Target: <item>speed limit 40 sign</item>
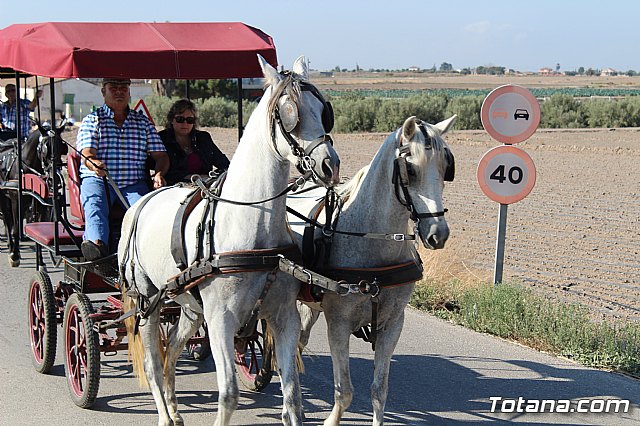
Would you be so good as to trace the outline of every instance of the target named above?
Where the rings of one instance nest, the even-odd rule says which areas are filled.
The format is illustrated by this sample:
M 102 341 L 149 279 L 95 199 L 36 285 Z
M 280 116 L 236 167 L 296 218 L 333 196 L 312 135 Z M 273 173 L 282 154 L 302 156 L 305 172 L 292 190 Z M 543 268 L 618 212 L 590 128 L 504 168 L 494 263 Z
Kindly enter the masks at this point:
M 536 170 L 532 158 L 524 151 L 511 145 L 503 145 L 491 149 L 483 156 L 478 165 L 477 174 L 477 180 L 483 192 L 491 199 L 502 204 L 511 204 L 520 201 L 530 193 L 535 184 L 536 176 Z

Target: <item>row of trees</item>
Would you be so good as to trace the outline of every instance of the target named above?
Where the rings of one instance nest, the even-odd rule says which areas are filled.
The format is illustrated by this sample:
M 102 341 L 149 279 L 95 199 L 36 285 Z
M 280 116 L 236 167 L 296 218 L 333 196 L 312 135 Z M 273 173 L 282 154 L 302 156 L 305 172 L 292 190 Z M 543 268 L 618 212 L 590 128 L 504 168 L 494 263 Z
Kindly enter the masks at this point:
M 472 96 L 448 97 L 444 95 L 420 95 L 409 98 L 399 99 L 366 98 L 360 99 L 337 99 L 332 102 L 336 116 L 336 132 L 388 132 L 398 128 L 407 117 L 414 115 L 430 123 L 436 123 L 454 114 L 458 114 L 457 130 L 475 130 L 483 128 L 480 118 L 480 111 L 484 98 L 480 96 Z M 640 97 L 630 96 L 618 100 L 610 99 L 590 99 L 580 100 L 568 95 L 556 94 L 541 103 L 541 117 L 540 128 L 583 128 L 640 127 Z
M 430 123 L 436 123 L 454 114 L 458 115 L 457 130 L 474 130 L 483 129 L 480 118 L 480 111 L 484 97 L 480 96 L 455 96 L 439 95 L 418 95 L 400 99 L 393 99 L 374 97 L 348 96 L 331 99 L 335 115 L 335 132 L 389 132 L 399 127 L 407 117 L 414 115 Z M 630 96 L 619 99 L 590 99 L 580 100 L 566 94 L 555 94 L 541 103 L 541 128 L 583 128 L 640 127 L 640 96 Z M 199 125 L 205 127 L 237 127 L 237 105 L 235 101 L 217 97 L 195 101 L 199 112 Z M 164 120 L 174 99 L 153 95 L 145 100 L 152 116 L 158 125 L 165 126 Z M 243 102 L 244 124 L 256 106 L 256 102 Z

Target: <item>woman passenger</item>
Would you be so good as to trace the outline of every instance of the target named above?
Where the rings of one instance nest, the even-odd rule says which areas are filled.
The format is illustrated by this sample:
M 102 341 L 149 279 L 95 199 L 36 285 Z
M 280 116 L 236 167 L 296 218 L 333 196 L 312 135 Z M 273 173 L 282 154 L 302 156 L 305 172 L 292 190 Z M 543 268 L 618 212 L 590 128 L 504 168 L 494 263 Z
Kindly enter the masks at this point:
M 159 133 L 170 159 L 170 167 L 165 177 L 169 186 L 181 181 L 189 181 L 193 175 L 206 175 L 215 168 L 220 169 L 227 169 L 229 165 L 229 160 L 214 143 L 209 133 L 205 131 L 196 130 L 197 118 L 197 112 L 195 104 L 189 99 L 180 99 L 172 105 L 167 115 L 167 127 Z

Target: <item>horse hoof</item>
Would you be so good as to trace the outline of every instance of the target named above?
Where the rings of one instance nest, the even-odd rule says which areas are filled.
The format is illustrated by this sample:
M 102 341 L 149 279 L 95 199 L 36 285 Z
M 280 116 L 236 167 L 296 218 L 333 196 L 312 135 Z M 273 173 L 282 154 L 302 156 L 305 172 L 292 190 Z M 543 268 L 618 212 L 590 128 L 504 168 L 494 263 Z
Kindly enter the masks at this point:
M 20 259 L 17 259 L 15 260 L 11 258 L 9 258 L 9 263 L 11 267 L 18 267 L 20 264 Z

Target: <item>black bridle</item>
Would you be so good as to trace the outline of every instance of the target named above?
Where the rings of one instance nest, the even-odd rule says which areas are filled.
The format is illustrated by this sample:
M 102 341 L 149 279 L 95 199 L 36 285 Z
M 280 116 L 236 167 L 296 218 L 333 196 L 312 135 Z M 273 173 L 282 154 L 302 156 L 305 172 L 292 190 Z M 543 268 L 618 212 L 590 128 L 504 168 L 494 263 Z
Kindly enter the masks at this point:
M 402 135 L 397 139 L 396 148 L 396 158 L 394 161 L 394 168 L 392 180 L 396 197 L 399 202 L 409 211 L 411 219 L 417 224 L 420 219 L 444 216 L 448 209 L 436 212 L 431 212 L 419 213 L 416 208 L 409 191 L 410 180 L 407 162 L 407 158 L 411 156 L 409 144 L 402 145 Z M 417 120 L 417 125 L 426 140 L 424 145 L 426 150 L 433 150 L 433 145 L 432 140 L 423 122 Z M 448 162 L 444 180 L 453 181 L 453 156 L 448 154 L 447 159 Z
M 293 130 L 299 126 L 297 125 L 292 129 L 287 132 L 280 113 L 280 106 L 276 103 L 273 114 L 271 126 L 272 141 L 277 153 L 276 140 L 276 122 L 282 134 L 289 145 L 292 152 L 298 159 L 295 165 L 298 171 L 304 175 L 310 172 L 313 179 L 316 183 L 320 179 L 315 170 L 315 161 L 310 156 L 315 149 L 322 144 L 327 143 L 333 145 L 333 141 L 329 133 L 333 126 L 333 111 L 330 103 L 326 101 L 317 89 L 309 83 L 300 81 L 300 90 L 309 92 L 315 96 L 323 105 L 322 122 L 325 133 L 319 137 L 310 142 L 306 148 L 303 148 L 298 141 L 292 134 Z M 294 76 L 289 72 L 282 73 L 288 81 L 284 84 L 292 84 Z

